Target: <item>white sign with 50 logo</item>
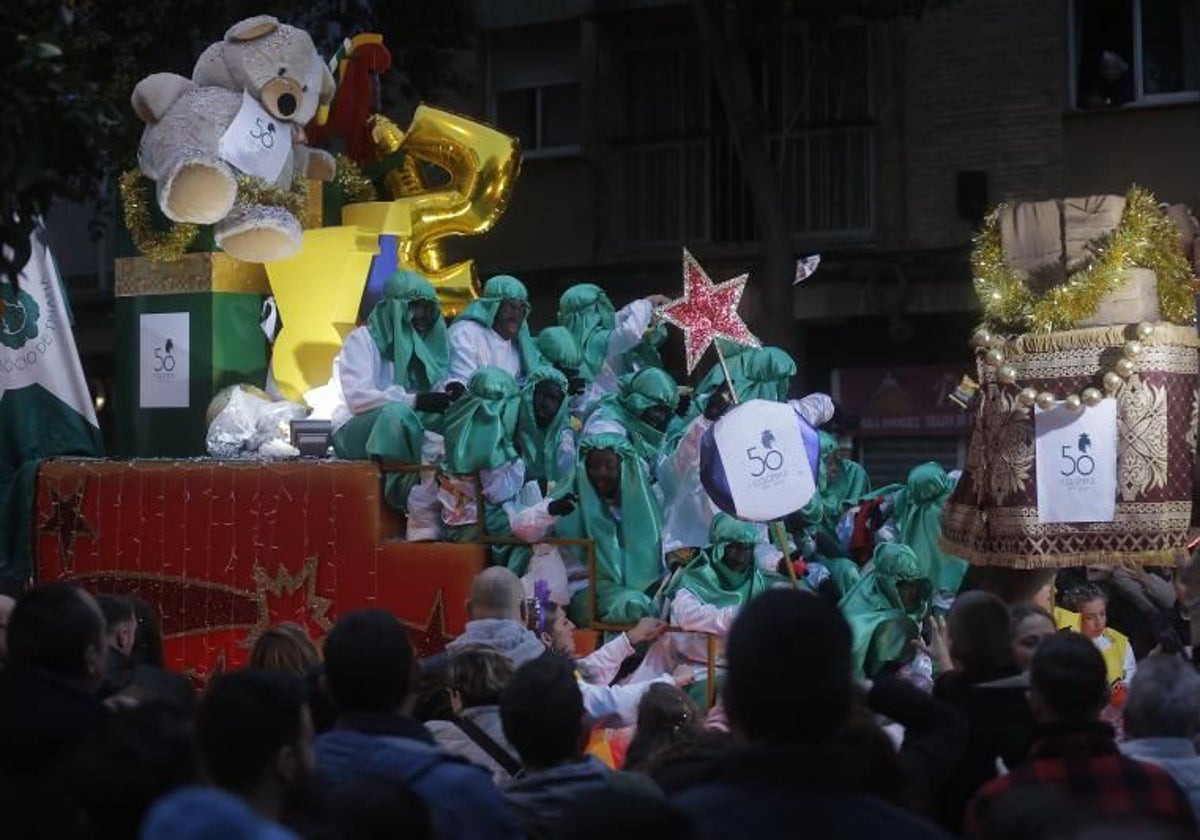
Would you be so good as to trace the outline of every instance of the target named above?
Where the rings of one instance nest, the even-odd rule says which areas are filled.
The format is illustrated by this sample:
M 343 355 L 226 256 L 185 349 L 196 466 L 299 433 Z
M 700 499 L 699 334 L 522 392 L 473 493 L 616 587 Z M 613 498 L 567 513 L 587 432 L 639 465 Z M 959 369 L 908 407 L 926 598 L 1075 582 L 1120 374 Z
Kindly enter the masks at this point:
M 1108 397 L 1096 405 L 1072 412 L 1061 404 L 1047 411 L 1035 409 L 1038 516 L 1040 523 L 1110 522 L 1114 518 L 1116 497 L 1117 443 L 1116 400 Z

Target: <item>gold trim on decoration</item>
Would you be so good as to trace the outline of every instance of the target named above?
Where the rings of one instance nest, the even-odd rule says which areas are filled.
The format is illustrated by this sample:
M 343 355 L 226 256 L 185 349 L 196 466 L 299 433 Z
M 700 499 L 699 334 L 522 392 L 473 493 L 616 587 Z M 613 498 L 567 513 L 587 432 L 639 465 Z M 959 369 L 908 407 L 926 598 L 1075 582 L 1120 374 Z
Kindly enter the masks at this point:
M 344 154 L 339 153 L 336 157 L 336 173 L 334 179 L 334 184 L 341 189 L 343 196 L 343 204 L 352 204 L 377 201 L 378 197 L 377 191 L 370 179 L 363 175 L 358 165 Z
M 130 297 L 148 295 L 201 293 L 232 293 L 269 294 L 269 285 L 265 268 L 262 264 L 244 262 L 233 258 L 222 252 L 203 252 L 183 255 L 174 261 L 167 263 L 156 262 L 147 257 L 118 258 L 116 262 L 115 297 Z
M 149 259 L 158 262 L 174 261 L 183 255 L 199 233 L 200 225 L 171 222 L 165 230 L 157 230 L 151 222 L 149 202 L 155 201 L 152 185 L 148 190 L 149 179 L 145 179 L 139 169 L 135 168 L 126 171 L 119 178 L 119 189 L 123 203 L 125 224 L 138 251 Z
M 999 220 L 1007 205 L 1000 205 L 990 213 L 976 239 L 971 258 L 975 288 L 983 308 L 985 325 L 991 329 L 1012 333 L 1049 332 L 1068 329 L 1094 314 L 1102 299 L 1120 288 L 1130 267 L 1152 269 L 1156 274 L 1161 319 L 1180 325 L 1196 321 L 1195 295 L 1200 286 L 1180 248 L 1178 228 L 1160 211 L 1152 193 L 1136 185 L 1129 190 L 1119 225 L 1097 250 L 1095 258 L 1040 297 L 1035 296 L 1022 277 L 1005 262 Z
M 1027 570 L 1067 567 L 1126 565 L 1130 563 L 1155 566 L 1173 566 L 1179 563 L 1187 563 L 1191 556 L 1186 546 L 1136 552 L 1118 551 L 1114 552 L 1094 551 L 1075 553 L 1002 554 L 986 551 L 978 551 L 942 536 L 938 541 L 942 551 L 962 558 L 972 565 Z

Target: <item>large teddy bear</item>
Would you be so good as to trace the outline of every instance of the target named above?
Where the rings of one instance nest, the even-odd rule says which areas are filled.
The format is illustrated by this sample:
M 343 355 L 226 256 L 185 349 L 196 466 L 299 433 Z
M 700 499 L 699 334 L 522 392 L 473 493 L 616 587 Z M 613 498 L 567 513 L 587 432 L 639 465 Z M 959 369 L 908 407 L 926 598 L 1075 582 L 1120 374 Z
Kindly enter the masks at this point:
M 169 72 L 150 75 L 136 85 L 131 106 L 146 125 L 139 148 L 139 164 L 145 175 L 157 182 L 157 201 L 164 214 L 173 221 L 215 225 L 215 243 L 232 256 L 248 262 L 265 262 L 293 256 L 302 247 L 301 223 L 284 207 L 239 200 L 237 174 L 251 174 L 276 187 L 290 189 L 294 177 L 330 180 L 336 171 L 332 156 L 302 144 L 303 128 L 332 97 L 336 83 L 307 33 L 263 14 L 232 25 L 221 42 L 210 45 L 197 60 L 191 80 Z M 271 152 L 270 166 L 229 153 L 231 138 L 243 124 L 251 127 L 234 138 L 244 143 L 252 136 Z M 274 178 L 262 176 L 261 171 L 272 172 L 279 167 Z

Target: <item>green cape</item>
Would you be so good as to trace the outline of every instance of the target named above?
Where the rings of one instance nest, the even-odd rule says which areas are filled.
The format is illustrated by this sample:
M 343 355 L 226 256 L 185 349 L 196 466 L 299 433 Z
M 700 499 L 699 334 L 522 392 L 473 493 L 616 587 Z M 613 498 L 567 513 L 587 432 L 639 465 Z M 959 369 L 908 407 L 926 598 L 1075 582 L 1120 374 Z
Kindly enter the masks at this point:
M 528 293 L 526 287 L 517 278 L 507 275 L 495 275 L 484 284 L 483 295 L 469 304 L 458 317 L 473 321 L 492 329 L 501 303 L 505 300 L 516 300 L 524 303 L 528 315 Z M 541 356 L 530 334 L 527 316 L 521 326 L 516 339 L 523 371 L 526 375 L 541 363 Z
M 759 533 L 756 525 L 719 512 L 712 521 L 709 532 L 709 545 L 686 566 L 672 584 L 669 594 L 673 595 L 681 589 L 687 589 L 704 603 L 720 607 L 743 605 L 753 597 L 767 590 L 768 584 L 762 573 L 753 563 L 744 572 L 736 572 L 724 563 L 723 558 L 726 546 L 733 543 L 758 544 Z
M 958 593 L 969 564 L 961 558 L 943 551 L 940 545 L 941 529 L 940 521 L 942 509 L 955 484 L 937 462 L 928 462 L 914 467 L 909 473 L 906 484 L 896 495 L 893 515 L 901 541 L 908 545 L 920 556 L 929 562 L 930 576 L 934 592 Z
M 521 388 L 515 438 L 517 448 L 526 465 L 525 478 L 529 480 L 545 479 L 556 483 L 561 477 L 556 472 L 557 448 L 562 429 L 566 427 L 569 421 L 567 389 L 567 378 L 552 366 L 544 365 L 532 370 Z M 547 380 L 554 382 L 562 389 L 564 396 L 557 413 L 544 429 L 538 429 L 534 409 L 534 391 L 538 383 Z
M 569 330 L 581 349 L 583 358 L 582 376 L 590 380 L 595 378 L 606 360 L 609 338 L 615 325 L 615 310 L 605 291 L 593 284 L 577 284 L 567 289 L 560 298 L 558 312 L 558 323 Z
M 666 324 L 660 322 L 649 329 L 638 344 L 624 355 L 625 369 L 635 371 L 650 367 L 664 367 L 663 360 L 659 349 L 667 338 Z
M 911 644 L 930 608 L 929 593 L 925 594 L 912 610 L 905 609 L 897 587 L 899 581 L 928 581 L 929 564 L 906 545 L 899 543 L 881 543 L 875 547 L 871 568 L 842 599 L 839 606 L 851 627 L 853 638 L 852 654 L 857 675 L 871 677 L 884 665 L 890 662 L 907 662 L 912 656 Z
M 501 369 L 486 366 L 478 369 L 471 377 L 466 393 L 450 406 L 446 414 L 444 467 L 450 474 L 469 475 L 484 469 L 494 469 L 518 456 L 513 443 L 518 406 L 518 387 L 512 376 Z
M 658 430 L 644 421 L 640 415 L 653 406 L 665 406 L 674 411 L 679 403 L 678 387 L 674 379 L 665 371 L 659 368 L 649 368 L 620 377 L 619 392 L 606 396 L 595 410 L 598 416 L 613 420 L 626 429 L 631 443 L 639 455 L 650 465 L 654 465 L 667 437 L 666 432 Z
M 561 537 L 594 540 L 597 567 L 596 596 L 599 618 L 615 622 L 635 621 L 654 612 L 653 590 L 661 580 L 663 568 L 662 551 L 662 514 L 657 499 L 650 486 L 640 457 L 626 439 L 617 434 L 606 433 L 585 436 L 579 443 L 577 462 L 574 474 L 557 487 L 552 495 L 557 499 L 573 492 L 580 498 L 576 510 L 558 520 L 555 531 Z M 621 474 L 619 519 L 614 516 L 607 503 L 599 497 L 586 474 L 586 456 L 590 451 L 611 448 L 621 459 Z
M 384 285 L 383 297 L 374 307 L 368 317 L 367 326 L 382 358 L 394 364 L 393 381 L 410 392 L 421 393 L 429 391 L 445 377 L 449 355 L 446 326 L 434 288 L 428 280 L 416 272 L 405 270 L 393 274 Z M 424 336 L 419 335 L 413 327 L 409 304 L 415 300 L 429 300 L 435 304 L 436 314 L 430 331 Z

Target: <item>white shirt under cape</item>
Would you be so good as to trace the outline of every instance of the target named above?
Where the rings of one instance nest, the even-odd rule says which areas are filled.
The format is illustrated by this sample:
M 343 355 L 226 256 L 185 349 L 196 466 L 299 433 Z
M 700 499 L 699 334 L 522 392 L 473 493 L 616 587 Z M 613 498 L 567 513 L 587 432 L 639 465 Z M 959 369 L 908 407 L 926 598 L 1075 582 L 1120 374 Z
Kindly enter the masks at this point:
M 605 359 L 592 381 L 586 387 L 583 393 L 572 398 L 569 405 L 571 413 L 580 418 L 586 418 L 603 397 L 617 391 L 619 386 L 618 378 L 630 370 L 624 355 L 638 346 L 650 325 L 654 310 L 653 304 L 643 298 L 632 302 L 616 312 L 613 329 L 609 334 Z
M 327 387 L 332 403 L 330 418 L 333 430 L 337 430 L 354 416 L 396 402 L 412 406 L 416 396 L 394 382 L 394 365 L 391 360 L 383 359 L 367 327 L 358 327 L 348 334 L 333 362 L 332 379 Z
M 474 372 L 481 367 L 489 366 L 501 369 L 512 375 L 519 383 L 523 381 L 526 373 L 523 369 L 517 342 L 504 339 L 492 328 L 471 320 L 459 318 L 450 325 L 447 332 L 449 347 L 449 366 L 446 378 L 437 386 L 439 390 L 448 382 L 458 382 L 466 386 Z
M 672 598 L 667 617 L 671 626 L 679 628 L 679 632 L 668 632 L 653 644 L 642 663 L 632 676 L 631 680 L 645 679 L 650 674 L 673 671 L 680 664 L 692 665 L 697 680 L 707 678 L 707 633 L 719 636 L 717 667 L 724 667 L 725 639 L 741 606 L 720 607 L 705 603 L 688 589 L 680 589 Z
M 578 681 L 587 714 L 601 724 L 616 728 L 636 725 L 638 707 L 649 686 L 655 683 L 674 684 L 673 678 L 668 672 L 651 673 L 643 667 L 639 667 L 640 678 L 630 678 L 625 684 L 609 685 L 624 661 L 635 652 L 625 633 L 621 634 L 586 657 L 577 660 L 576 664 L 580 677 Z

